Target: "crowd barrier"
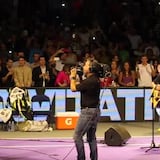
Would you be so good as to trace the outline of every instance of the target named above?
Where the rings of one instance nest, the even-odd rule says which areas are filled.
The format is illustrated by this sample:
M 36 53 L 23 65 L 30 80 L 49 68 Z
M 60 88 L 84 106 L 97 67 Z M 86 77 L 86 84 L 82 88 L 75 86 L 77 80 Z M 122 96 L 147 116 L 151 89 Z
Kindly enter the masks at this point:
M 101 89 L 100 99 L 101 121 L 147 121 L 153 119 L 152 109 L 153 107 L 150 99 L 152 90 L 151 88 L 137 88 L 139 87 L 131 88 L 122 88 L 109 88 Z M 31 102 L 31 108 L 34 113 L 34 120 L 46 120 L 47 116 L 46 113 L 50 111 L 53 116 L 60 112 L 74 111 L 75 112 L 80 113 L 80 92 L 73 92 L 68 88 L 27 88 Z M 7 101 L 9 93 L 7 88 L 0 88 L 0 109 L 6 107 L 10 107 Z M 23 118 L 18 115 L 13 115 L 16 121 L 23 121 Z M 158 116 L 156 112 L 156 119 L 158 119 Z M 35 101 L 35 96 L 37 98 Z M 43 100 L 44 96 L 46 98 Z

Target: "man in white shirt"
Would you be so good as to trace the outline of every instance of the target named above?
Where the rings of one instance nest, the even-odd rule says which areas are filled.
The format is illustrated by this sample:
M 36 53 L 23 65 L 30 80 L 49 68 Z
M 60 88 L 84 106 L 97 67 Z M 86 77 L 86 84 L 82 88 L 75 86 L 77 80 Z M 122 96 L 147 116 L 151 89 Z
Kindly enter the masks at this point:
M 141 63 L 136 66 L 136 70 L 138 81 L 138 86 L 141 87 L 152 87 L 152 79 L 155 75 L 155 71 L 153 65 L 152 65 L 148 63 L 148 59 L 146 55 L 143 55 L 141 58 Z

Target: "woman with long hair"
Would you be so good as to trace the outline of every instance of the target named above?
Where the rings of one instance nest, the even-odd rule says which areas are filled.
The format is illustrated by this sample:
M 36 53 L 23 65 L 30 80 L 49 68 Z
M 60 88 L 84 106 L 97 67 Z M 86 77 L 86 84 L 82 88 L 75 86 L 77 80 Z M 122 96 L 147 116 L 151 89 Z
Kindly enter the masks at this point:
M 135 79 L 136 81 L 135 71 L 133 70 L 131 70 L 131 66 L 129 62 L 127 61 L 123 63 L 122 70 L 120 72 L 118 80 L 120 86 L 131 87 L 135 86 L 135 81 L 136 83 Z

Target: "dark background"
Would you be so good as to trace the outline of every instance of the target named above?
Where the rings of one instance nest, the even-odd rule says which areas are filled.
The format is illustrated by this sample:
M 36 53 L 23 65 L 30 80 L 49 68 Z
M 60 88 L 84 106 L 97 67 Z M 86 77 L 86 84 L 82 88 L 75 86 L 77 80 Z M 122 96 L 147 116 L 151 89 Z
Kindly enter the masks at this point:
M 45 23 L 54 24 L 60 25 L 60 24 L 81 26 L 88 25 L 88 26 L 98 22 L 103 29 L 106 33 L 108 28 L 113 21 L 120 23 L 123 18 L 128 14 L 132 16 L 134 25 L 142 34 L 144 37 L 146 31 L 150 28 L 155 27 L 159 22 L 159 0 L 0 0 L 0 20 L 1 26 L 5 20 L 10 20 L 11 23 L 14 23 L 18 19 L 28 20 L 28 24 L 31 20 L 38 21 L 44 21 Z M 65 6 L 62 5 L 65 4 Z

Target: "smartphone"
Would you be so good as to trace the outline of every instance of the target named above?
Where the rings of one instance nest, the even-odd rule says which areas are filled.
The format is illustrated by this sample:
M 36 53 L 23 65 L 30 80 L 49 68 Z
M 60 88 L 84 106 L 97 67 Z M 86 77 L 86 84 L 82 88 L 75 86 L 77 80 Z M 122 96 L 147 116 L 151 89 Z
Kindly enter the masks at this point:
M 60 58 L 58 57 L 54 57 L 55 62 L 56 61 L 60 60 Z

